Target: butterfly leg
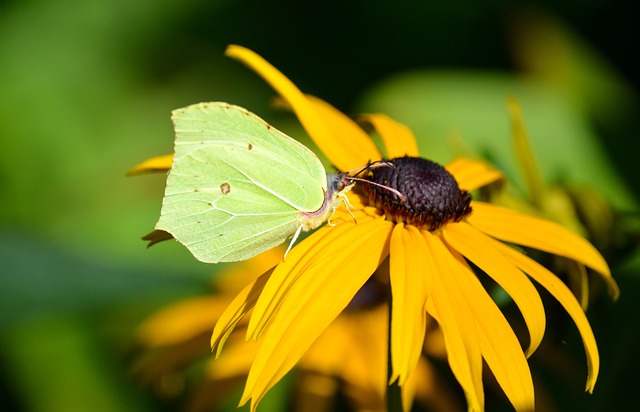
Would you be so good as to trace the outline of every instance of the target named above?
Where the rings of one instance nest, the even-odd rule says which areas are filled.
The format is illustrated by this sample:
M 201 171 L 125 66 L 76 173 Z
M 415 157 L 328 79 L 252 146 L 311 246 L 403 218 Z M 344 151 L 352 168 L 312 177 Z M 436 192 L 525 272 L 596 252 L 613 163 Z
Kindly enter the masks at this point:
M 284 255 L 283 260 L 284 262 L 286 259 L 286 257 L 289 252 L 292 248 L 294 244 L 299 236 L 302 230 L 303 226 L 302 225 L 298 227 L 298 228 L 294 234 Z

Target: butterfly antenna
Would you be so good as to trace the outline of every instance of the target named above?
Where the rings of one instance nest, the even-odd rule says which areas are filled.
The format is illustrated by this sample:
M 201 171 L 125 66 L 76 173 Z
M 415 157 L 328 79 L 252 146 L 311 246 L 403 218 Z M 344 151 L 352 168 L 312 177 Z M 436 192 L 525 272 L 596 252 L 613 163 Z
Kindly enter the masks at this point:
M 372 169 L 380 167 L 390 167 L 395 168 L 394 164 L 388 161 L 383 160 L 379 160 L 370 163 L 363 167 L 353 169 L 346 172 L 347 175 L 357 176 L 370 169 Z
M 399 197 L 399 198 L 403 204 L 406 200 L 406 197 L 402 193 L 395 189 L 378 183 L 372 182 L 366 179 L 350 176 L 348 176 L 348 180 L 349 179 L 366 183 L 372 185 L 377 186 L 381 188 L 389 191 Z
M 395 164 L 390 161 L 384 160 L 378 160 L 373 162 L 372 162 L 365 168 L 368 169 L 372 169 L 380 167 L 388 167 L 395 168 Z

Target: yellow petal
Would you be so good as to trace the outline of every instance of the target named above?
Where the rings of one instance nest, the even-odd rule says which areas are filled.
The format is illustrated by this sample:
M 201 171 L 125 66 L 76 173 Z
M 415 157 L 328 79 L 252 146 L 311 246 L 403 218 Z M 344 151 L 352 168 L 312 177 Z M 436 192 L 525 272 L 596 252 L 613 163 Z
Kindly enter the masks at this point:
M 516 335 L 495 303 L 487 293 L 482 285 L 462 256 L 454 250 L 450 249 L 451 254 L 448 258 L 452 260 L 452 266 L 454 270 L 452 278 L 457 287 L 458 292 L 462 294 L 470 308 L 478 328 L 480 345 L 483 357 L 510 401 L 517 411 L 533 411 L 535 402 L 533 383 L 529 367 Z
M 307 128 L 307 131 L 321 151 L 325 154 L 336 168 L 341 171 L 347 171 L 366 166 L 371 161 L 380 160 L 382 156 L 380 152 L 367 134 L 350 118 L 323 100 L 313 96 L 307 95 L 315 110 L 317 116 L 320 116 L 331 131 L 331 135 L 320 140 L 315 138 Z
M 224 298 L 208 296 L 186 299 L 162 309 L 145 320 L 139 328 L 138 332 L 141 342 L 148 346 L 154 346 L 173 345 L 190 339 L 212 329 L 220 315 L 230 302 Z
M 534 248 L 575 260 L 589 267 L 599 273 L 605 281 L 608 287 L 610 295 L 616 300 L 619 295 L 619 289 L 615 281 L 612 277 L 608 266 L 601 254 L 585 239 L 575 234 L 559 224 L 504 208 L 482 202 L 472 202 L 473 213 L 466 218 L 470 224 L 489 235 L 504 241 Z
M 492 243 L 489 242 L 490 238 L 464 222 L 447 224 L 442 232 L 445 239 L 449 245 L 476 265 L 497 282 L 513 299 L 524 317 L 530 336 L 530 344 L 526 352 L 529 357 L 538 347 L 544 335 L 546 319 L 543 303 L 537 291 L 527 276 L 492 247 Z
M 332 376 L 336 376 L 341 370 L 346 361 L 345 351 L 353 344 L 350 332 L 345 321 L 346 314 L 341 314 L 334 322 L 329 325 L 310 347 L 301 359 L 299 363 L 299 368 L 306 369 L 325 375 Z
M 434 380 L 433 371 L 430 365 L 426 362 L 424 358 L 419 358 L 415 368 L 414 368 L 404 385 L 402 385 L 402 397 L 403 411 L 408 412 L 412 410 L 412 406 L 418 389 L 420 385 L 428 385 L 430 386 L 434 384 Z
M 247 286 L 237 295 L 217 321 L 214 328 L 211 339 L 211 348 L 217 359 L 220 355 L 225 342 L 235 327 L 243 318 L 255 305 L 257 300 L 267 281 L 271 276 L 273 269 L 259 277 Z
M 428 232 L 422 231 L 428 247 L 428 252 L 424 257 L 430 267 L 432 292 L 426 306 L 428 312 L 437 320 L 444 335 L 448 362 L 453 373 L 465 393 L 469 411 L 484 411 L 484 395 L 482 383 L 482 358 L 480 344 L 476 322 L 466 302 L 460 294 L 454 281 L 451 277 L 455 270 L 452 264 L 449 251 L 440 239 Z
M 240 61 L 248 66 L 257 73 L 273 87 L 287 102 L 291 107 L 307 132 L 322 151 L 339 170 L 346 171 L 357 167 L 364 166 L 369 159 L 375 160 L 379 158 L 378 150 L 370 139 L 356 124 L 341 113 L 318 99 L 306 96 L 284 75 L 260 56 L 248 49 L 235 45 L 230 45 L 227 49 L 225 54 Z
M 205 374 L 209 379 L 217 380 L 238 377 L 244 378 L 247 375 L 254 358 L 258 345 L 253 342 L 247 342 L 243 339 L 230 339 L 223 354 L 218 359 L 210 358 L 205 367 Z
M 294 366 L 314 341 L 340 313 L 388 254 L 388 244 L 393 224 L 382 219 L 377 219 L 363 224 L 343 223 L 334 227 L 325 228 L 323 236 L 316 238 L 317 231 L 292 250 L 286 260 L 276 268 L 254 309 L 254 315 L 272 319 L 260 338 L 260 347 L 248 377 L 247 382 L 240 404 L 244 404 L 251 398 L 251 407 L 253 411 L 263 395 Z M 263 308 L 268 308 L 274 296 L 286 283 L 287 289 L 277 305 L 275 313 L 265 314 Z M 293 278 L 296 282 L 287 282 L 288 278 Z
M 138 175 L 148 173 L 153 173 L 166 172 L 171 168 L 173 159 L 173 153 L 168 155 L 164 155 L 151 158 L 146 160 L 127 171 L 126 175 L 129 176 Z
M 445 165 L 445 169 L 454 176 L 460 189 L 470 191 L 477 189 L 501 179 L 504 177 L 502 173 L 492 168 L 484 162 L 473 160 L 469 158 L 460 157 Z
M 589 301 L 589 277 L 585 266 L 577 262 L 571 260 L 567 260 L 567 273 L 568 277 L 567 281 L 568 285 L 574 292 L 576 296 L 579 296 L 579 301 L 583 311 L 587 312 Z
M 425 307 L 428 294 L 428 284 L 427 279 L 429 268 L 424 257 L 428 252 L 426 244 L 422 235 L 414 226 L 399 223 L 395 227 L 392 234 L 390 246 L 390 277 L 392 297 L 391 348 L 392 373 L 389 380 L 389 385 L 397 380 L 399 385 L 403 386 L 415 367 L 421 354 L 426 330 L 426 316 Z
M 405 156 L 418 157 L 419 153 L 416 140 L 413 134 L 409 128 L 403 124 L 397 122 L 385 115 L 377 113 L 378 114 L 366 114 L 358 115 L 358 119 L 368 123 L 376 130 L 382 139 L 386 150 L 387 157 L 391 159 Z
M 361 388 L 354 396 L 360 405 L 366 405 L 366 410 L 381 410 L 381 405 L 385 405 L 384 401 L 386 393 L 388 342 L 388 305 L 381 305 L 378 307 L 365 311 L 340 315 L 347 318 L 349 322 L 348 328 L 351 334 L 352 344 L 349 349 L 347 358 L 340 375 L 345 383 L 351 388 L 350 394 Z
M 363 310 L 345 311 L 322 333 L 299 362 L 298 368 L 339 378 L 344 386 L 343 390 L 348 394 L 351 401 L 360 407 L 355 410 L 384 410 L 387 375 L 387 342 L 388 308 L 385 304 Z
M 354 222 L 352 217 L 345 212 L 340 215 L 341 222 L 335 222 L 335 226 L 325 226 L 314 233 L 294 247 L 284 261 L 276 267 L 271 280 L 267 284 L 257 304 L 248 326 L 247 339 L 257 340 L 263 332 L 271 318 L 278 310 L 290 288 L 310 265 L 315 265 L 317 259 L 326 255 L 324 249 L 335 246 L 336 241 L 350 241 L 354 225 L 362 226 L 375 219 L 380 220 L 379 216 L 371 217 L 366 214 L 366 210 L 354 210 L 353 213 L 357 223 Z
M 573 320 L 578 328 L 584 345 L 587 357 L 588 371 L 586 390 L 592 392 L 598 375 L 600 362 L 598 350 L 595 338 L 587 318 L 575 297 L 569 289 L 560 279 L 547 269 L 532 259 L 518 252 L 512 248 L 496 241 L 492 241 L 495 248 L 499 250 L 502 255 L 519 267 L 549 292 L 564 308 Z

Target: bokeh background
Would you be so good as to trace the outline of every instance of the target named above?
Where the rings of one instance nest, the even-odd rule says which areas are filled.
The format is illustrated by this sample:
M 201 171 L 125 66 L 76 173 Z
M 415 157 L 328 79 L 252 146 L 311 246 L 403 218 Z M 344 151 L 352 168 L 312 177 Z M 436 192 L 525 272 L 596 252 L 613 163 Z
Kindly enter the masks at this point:
M 582 394 L 583 373 L 570 391 L 557 394 L 557 410 L 623 410 L 636 404 L 640 309 L 640 260 L 632 238 L 619 233 L 633 231 L 640 185 L 637 163 L 640 129 L 638 31 L 633 4 L 600 0 L 507 2 L 379 0 L 304 2 L 289 0 L 260 1 L 74 0 L 0 1 L 0 411 L 125 411 L 172 410 L 174 406 L 159 401 L 137 383 L 130 370 L 136 325 L 156 308 L 180 298 L 206 293 L 216 267 L 198 263 L 181 247 L 167 242 L 147 250 L 140 237 L 150 231 L 159 213 L 164 176 L 125 177 L 125 171 L 145 158 L 172 152 L 171 110 L 196 102 L 222 100 L 249 108 L 291 135 L 306 139 L 293 117 L 269 107 L 272 90 L 245 67 L 223 56 L 225 45 L 235 43 L 255 50 L 290 77 L 303 91 L 320 96 L 347 113 L 382 111 L 413 128 L 420 141 L 421 152 L 444 163 L 459 149 L 487 157 L 521 184 L 510 143 L 506 99 L 512 95 L 520 101 L 540 167 L 549 183 L 595 188 L 617 211 L 624 226 L 602 236 L 623 239 L 607 253 L 623 294 L 615 305 L 605 296 L 595 299 L 588 312 L 603 356 L 601 375 L 593 396 Z M 585 359 L 578 336 L 570 327 L 562 338 L 580 363 Z

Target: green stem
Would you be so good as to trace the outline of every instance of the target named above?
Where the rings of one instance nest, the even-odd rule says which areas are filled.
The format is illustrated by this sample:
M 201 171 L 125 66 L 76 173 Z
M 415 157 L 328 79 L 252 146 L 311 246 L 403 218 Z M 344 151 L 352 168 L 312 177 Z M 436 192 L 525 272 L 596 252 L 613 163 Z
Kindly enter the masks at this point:
M 388 383 L 386 394 L 387 412 L 403 412 L 402 397 L 402 389 L 398 384 L 397 380 L 392 383 Z M 391 337 L 391 312 L 392 308 L 391 299 L 391 294 L 390 292 L 389 305 L 388 328 L 388 343 L 387 382 L 390 381 L 392 374 Z
M 397 379 L 396 381 L 388 385 L 387 390 L 387 412 L 403 412 L 402 401 L 402 396 L 401 387 L 397 383 Z

